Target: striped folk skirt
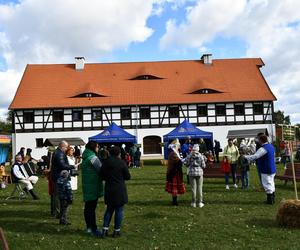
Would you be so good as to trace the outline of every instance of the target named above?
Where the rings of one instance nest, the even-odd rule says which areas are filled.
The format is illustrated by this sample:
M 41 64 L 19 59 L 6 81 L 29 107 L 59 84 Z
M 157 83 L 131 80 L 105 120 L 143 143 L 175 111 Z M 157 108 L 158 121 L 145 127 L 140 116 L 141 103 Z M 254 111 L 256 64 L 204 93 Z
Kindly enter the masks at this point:
M 165 190 L 165 191 L 169 193 L 173 196 L 178 196 L 176 195 L 184 194 L 186 191 L 185 184 L 184 186 L 183 180 L 183 176 L 182 172 L 177 172 L 176 175 L 171 178 L 166 178 L 168 179 L 166 183 Z

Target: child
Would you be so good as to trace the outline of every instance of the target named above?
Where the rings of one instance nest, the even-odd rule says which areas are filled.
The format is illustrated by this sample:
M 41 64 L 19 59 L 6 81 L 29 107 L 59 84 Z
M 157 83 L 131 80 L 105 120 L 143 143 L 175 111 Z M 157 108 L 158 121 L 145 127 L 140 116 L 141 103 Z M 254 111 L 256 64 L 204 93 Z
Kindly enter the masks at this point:
M 229 190 L 229 182 L 230 166 L 230 161 L 229 163 L 228 158 L 229 157 L 225 156 L 224 155 L 223 160 L 221 164 L 222 171 L 223 171 L 225 176 L 225 180 L 226 190 Z
M 241 149 L 240 151 L 240 155 L 238 159 L 238 166 L 240 167 L 241 173 L 242 189 L 248 189 L 249 187 L 249 164 L 248 160 L 244 157 L 245 153 L 244 150 Z
M 71 186 L 69 173 L 67 170 L 63 170 L 62 172 L 61 170 L 60 176 L 57 181 L 58 191 L 60 202 L 60 219 L 59 224 L 64 225 L 70 225 L 70 224 L 67 220 L 67 216 L 68 206 L 72 204 L 73 198 L 72 190 Z

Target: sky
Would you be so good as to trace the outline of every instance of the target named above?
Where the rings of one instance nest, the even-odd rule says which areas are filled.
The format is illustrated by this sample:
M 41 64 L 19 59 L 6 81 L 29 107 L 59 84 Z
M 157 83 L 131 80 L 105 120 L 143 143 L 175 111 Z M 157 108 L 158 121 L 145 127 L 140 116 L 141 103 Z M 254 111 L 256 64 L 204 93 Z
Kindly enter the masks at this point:
M 292 124 L 300 123 L 300 0 L 135 0 L 16 0 L 0 0 L 0 119 L 4 119 L 27 64 L 74 63 L 74 56 L 84 56 L 87 63 L 103 62 L 148 61 L 199 59 L 203 53 L 212 53 L 214 59 L 227 58 L 242 58 L 261 57 L 265 64 L 261 70 L 271 89 L 277 98 L 275 105 L 275 110 L 280 110 L 290 116 Z

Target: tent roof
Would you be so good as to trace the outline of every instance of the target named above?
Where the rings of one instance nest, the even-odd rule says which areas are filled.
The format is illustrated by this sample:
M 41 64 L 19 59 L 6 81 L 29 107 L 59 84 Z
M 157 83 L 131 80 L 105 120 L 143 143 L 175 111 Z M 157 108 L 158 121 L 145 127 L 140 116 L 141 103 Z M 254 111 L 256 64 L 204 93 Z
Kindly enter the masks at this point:
M 188 122 L 188 120 L 185 120 L 173 130 L 164 136 L 164 141 L 165 141 L 177 138 L 179 139 L 183 139 L 189 136 L 193 139 L 193 138 L 197 138 L 212 139 L 214 133 L 210 132 L 203 131 L 199 129 L 194 125 Z
M 263 133 L 267 135 L 268 137 L 268 130 L 265 128 L 259 128 L 257 129 L 236 130 L 229 130 L 228 133 L 227 138 L 254 138 L 256 137 L 258 133 Z
M 0 135 L 0 144 L 10 144 L 11 142 L 11 136 L 9 135 Z
M 94 136 L 88 138 L 90 142 L 92 140 L 100 143 L 121 142 L 127 142 L 136 143 L 136 137 L 127 132 L 123 129 L 113 122 L 113 123 L 102 132 Z
M 62 140 L 66 141 L 71 145 L 85 145 L 86 143 L 80 138 L 47 138 L 44 143 L 43 145 L 46 147 L 49 146 L 58 146 L 59 144 Z

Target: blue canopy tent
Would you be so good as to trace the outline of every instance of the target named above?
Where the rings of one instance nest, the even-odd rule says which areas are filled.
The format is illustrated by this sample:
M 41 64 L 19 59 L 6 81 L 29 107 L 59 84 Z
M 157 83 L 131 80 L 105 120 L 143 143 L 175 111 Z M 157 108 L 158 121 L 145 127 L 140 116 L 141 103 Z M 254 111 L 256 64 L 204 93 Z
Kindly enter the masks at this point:
M 213 133 L 211 132 L 203 131 L 199 129 L 194 125 L 188 122 L 190 121 L 186 120 L 185 120 L 173 130 L 167 134 L 163 136 L 164 144 L 165 144 L 164 149 L 165 160 L 166 158 L 167 160 L 168 152 L 168 146 L 169 142 L 177 138 L 182 142 L 184 140 L 189 136 L 192 140 L 195 139 L 203 138 L 206 143 L 209 150 L 213 150 Z
M 89 141 L 95 141 L 101 144 L 114 143 L 136 143 L 136 137 L 127 132 L 123 129 L 117 125 L 114 122 L 102 132 L 94 136 L 90 137 L 89 136 Z
M 0 135 L 0 163 L 3 163 L 7 161 L 9 150 L 11 142 L 11 136 L 7 135 Z

